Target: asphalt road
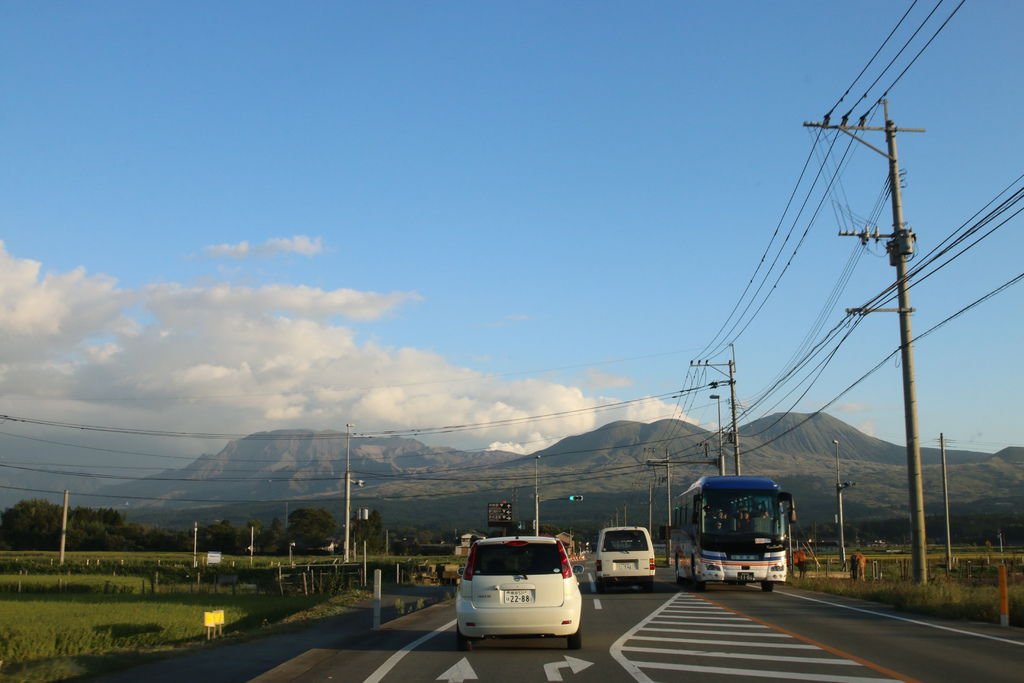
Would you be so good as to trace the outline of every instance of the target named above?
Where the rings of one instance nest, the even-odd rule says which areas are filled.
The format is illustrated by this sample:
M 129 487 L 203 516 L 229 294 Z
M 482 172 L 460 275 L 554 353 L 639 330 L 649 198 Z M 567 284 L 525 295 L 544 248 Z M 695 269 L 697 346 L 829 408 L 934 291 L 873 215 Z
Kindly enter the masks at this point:
M 262 649 L 262 673 L 253 676 L 253 668 L 233 670 L 225 657 L 219 675 L 181 676 L 205 681 L 254 681 L 261 683 L 332 681 L 382 683 L 413 683 L 431 681 L 485 681 L 527 683 L 554 681 L 594 682 L 757 681 L 772 679 L 866 683 L 884 680 L 1017 682 L 1024 679 L 1024 631 L 991 625 L 930 619 L 896 612 L 873 604 L 787 588 L 764 594 L 757 586 L 712 586 L 702 594 L 675 585 L 668 570 L 661 570 L 654 594 L 628 589 L 597 595 L 584 574 L 583 649 L 569 652 L 564 639 L 483 641 L 469 653 L 456 651 L 453 603 L 440 604 L 386 624 L 379 632 L 320 634 L 299 653 L 268 667 L 269 644 Z M 162 666 L 176 667 L 176 660 L 167 660 Z

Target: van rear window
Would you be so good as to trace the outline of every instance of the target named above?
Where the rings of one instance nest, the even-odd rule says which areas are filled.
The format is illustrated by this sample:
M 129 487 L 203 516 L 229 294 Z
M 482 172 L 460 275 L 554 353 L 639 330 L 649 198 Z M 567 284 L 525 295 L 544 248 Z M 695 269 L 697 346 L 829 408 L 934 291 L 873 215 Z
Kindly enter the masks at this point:
M 555 543 L 529 543 L 524 545 L 501 544 L 478 545 L 474 573 L 481 575 L 506 575 L 517 574 L 524 575 L 561 573 L 561 558 Z
M 606 532 L 601 550 L 604 551 L 621 552 L 626 551 L 644 551 L 648 550 L 648 544 L 646 536 L 641 531 L 633 530 L 618 530 Z

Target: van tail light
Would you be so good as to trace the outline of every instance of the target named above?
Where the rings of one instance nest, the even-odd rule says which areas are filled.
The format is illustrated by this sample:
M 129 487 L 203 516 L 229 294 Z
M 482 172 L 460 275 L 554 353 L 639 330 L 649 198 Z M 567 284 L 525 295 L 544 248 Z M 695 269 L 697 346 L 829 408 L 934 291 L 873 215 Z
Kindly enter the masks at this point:
M 596 571 L 600 572 L 602 569 L 602 560 L 598 559 L 594 562 L 596 562 Z
M 649 569 L 653 572 L 656 568 L 656 559 L 652 556 L 649 560 Z
M 563 544 L 560 541 L 555 544 L 557 545 L 560 558 L 561 567 L 561 571 L 563 578 L 568 579 L 574 576 L 572 568 L 570 564 L 569 559 Z
M 477 552 L 477 546 L 474 544 L 471 548 L 462 577 L 463 580 L 467 581 L 472 579 L 474 571 Z

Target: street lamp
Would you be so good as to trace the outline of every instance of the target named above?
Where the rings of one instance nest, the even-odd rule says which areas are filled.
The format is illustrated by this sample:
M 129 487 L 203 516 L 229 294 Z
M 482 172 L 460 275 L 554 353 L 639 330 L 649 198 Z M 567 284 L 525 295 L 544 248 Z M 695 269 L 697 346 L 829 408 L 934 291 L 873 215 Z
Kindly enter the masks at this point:
M 836 449 L 836 482 L 837 504 L 837 517 L 839 536 L 839 560 L 841 565 L 845 567 L 846 557 L 844 533 L 843 511 L 842 494 L 844 489 L 854 485 L 851 481 L 841 482 L 840 474 L 839 453 L 839 440 L 833 439 Z
M 293 541 L 291 541 L 288 546 L 289 558 L 289 565 L 294 566 L 292 559 L 292 555 L 293 547 L 297 544 Z
M 344 526 L 345 530 L 344 539 L 344 562 L 349 563 L 350 532 L 350 524 L 351 510 L 350 506 L 351 484 L 350 455 L 351 430 L 356 425 L 350 424 L 346 424 L 346 457 L 345 480 L 345 509 Z
M 717 394 L 711 394 L 710 398 L 716 400 L 718 405 L 718 453 L 719 475 L 724 477 L 725 473 L 725 465 L 722 435 L 721 410 L 721 396 Z

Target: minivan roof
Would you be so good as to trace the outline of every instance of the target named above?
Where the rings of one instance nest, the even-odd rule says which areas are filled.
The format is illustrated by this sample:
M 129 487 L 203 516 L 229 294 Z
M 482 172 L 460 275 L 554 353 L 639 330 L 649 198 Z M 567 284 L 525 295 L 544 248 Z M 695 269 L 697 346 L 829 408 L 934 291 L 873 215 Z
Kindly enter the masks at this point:
M 484 545 L 499 544 L 511 541 L 524 541 L 534 543 L 555 543 L 558 539 L 546 536 L 502 536 L 498 537 L 492 537 L 479 540 L 475 543 Z

